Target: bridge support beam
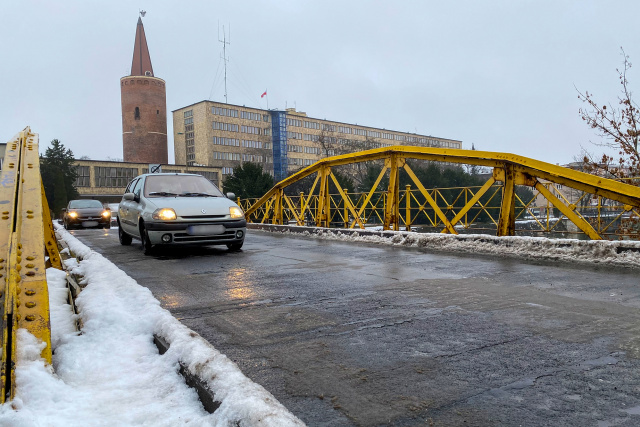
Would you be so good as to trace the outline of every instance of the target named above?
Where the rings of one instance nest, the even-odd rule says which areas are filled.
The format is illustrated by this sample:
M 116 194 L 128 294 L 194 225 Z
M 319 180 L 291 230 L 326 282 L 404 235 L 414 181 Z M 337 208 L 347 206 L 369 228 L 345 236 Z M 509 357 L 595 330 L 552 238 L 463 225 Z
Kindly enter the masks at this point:
M 392 229 L 396 231 L 399 229 L 399 171 L 398 166 L 400 162 L 404 163 L 404 159 L 392 154 L 386 162 L 389 162 L 390 173 L 389 180 L 389 184 L 387 192 L 385 213 L 383 230 L 387 230 Z
M 499 219 L 497 233 L 498 236 L 515 236 L 515 172 L 513 166 L 509 164 L 505 164 L 503 167 L 504 175 L 504 181 L 502 199 Z
M 316 226 L 321 227 L 330 227 L 330 221 L 331 217 L 330 206 L 331 200 L 329 190 L 329 176 L 331 172 L 331 167 L 322 167 L 319 172 L 320 182 L 318 205 L 316 216 Z
M 595 231 L 591 225 L 580 216 L 574 212 L 575 204 L 570 207 L 566 205 L 560 200 L 548 189 L 538 181 L 534 187 L 550 202 L 558 209 L 579 228 L 593 240 L 602 240 L 601 236 Z

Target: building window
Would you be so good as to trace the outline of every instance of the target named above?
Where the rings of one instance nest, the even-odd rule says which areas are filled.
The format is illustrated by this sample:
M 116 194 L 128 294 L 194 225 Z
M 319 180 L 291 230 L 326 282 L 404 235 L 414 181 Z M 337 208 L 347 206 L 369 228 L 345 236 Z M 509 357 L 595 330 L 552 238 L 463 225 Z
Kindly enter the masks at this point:
M 215 151 L 211 154 L 213 154 L 213 159 L 216 160 L 225 160 L 240 161 L 242 157 L 240 153 L 224 152 L 219 152 Z
M 100 167 L 96 166 L 94 169 L 96 185 L 98 187 L 115 187 L 124 188 L 131 179 L 138 175 L 138 168 Z
M 260 130 L 262 130 L 258 127 L 250 126 L 246 126 L 245 125 L 241 126 L 241 132 L 243 133 L 247 133 L 259 135 L 261 134 Z
M 212 114 L 216 115 L 220 115 L 222 116 L 238 118 L 238 110 L 231 109 L 219 107 L 212 107 Z
M 249 148 L 263 148 L 263 142 L 259 141 L 246 140 L 242 140 L 242 147 Z
M 217 122 L 213 121 L 212 124 L 214 130 L 219 130 L 231 132 L 238 132 L 238 125 L 236 124 L 227 123 L 223 122 Z
M 76 183 L 76 187 L 90 187 L 90 166 L 77 166 L 76 169 L 77 176 Z
M 217 137 L 213 137 L 213 144 L 216 145 L 222 145 L 235 146 L 239 147 L 240 145 L 240 140 L 238 139 L 233 138 Z
M 300 120 L 291 118 L 287 118 L 287 125 L 290 126 L 302 127 L 303 126 L 303 122 Z
M 140 118 L 140 112 L 139 107 L 135 107 L 134 118 L 135 120 L 139 120 Z
M 218 172 L 213 172 L 201 171 L 203 172 L 198 172 L 196 173 L 206 178 L 210 181 L 216 185 L 220 185 L 219 184 Z
M 241 111 L 240 114 L 240 118 L 245 119 L 257 121 L 261 121 L 263 119 L 261 115 L 262 114 L 244 111 Z
M 193 111 L 191 110 L 189 110 L 184 112 L 184 117 L 185 119 L 189 117 L 192 117 L 193 115 Z

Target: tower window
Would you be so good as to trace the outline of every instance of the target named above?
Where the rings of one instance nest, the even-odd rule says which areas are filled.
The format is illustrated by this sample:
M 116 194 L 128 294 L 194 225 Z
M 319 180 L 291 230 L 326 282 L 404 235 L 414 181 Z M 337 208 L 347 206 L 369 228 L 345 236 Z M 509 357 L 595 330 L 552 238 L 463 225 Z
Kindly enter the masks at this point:
M 157 115 L 159 115 L 159 110 L 157 110 Z
M 140 118 L 140 112 L 139 107 L 135 107 L 135 111 L 134 116 L 135 120 L 139 120 Z

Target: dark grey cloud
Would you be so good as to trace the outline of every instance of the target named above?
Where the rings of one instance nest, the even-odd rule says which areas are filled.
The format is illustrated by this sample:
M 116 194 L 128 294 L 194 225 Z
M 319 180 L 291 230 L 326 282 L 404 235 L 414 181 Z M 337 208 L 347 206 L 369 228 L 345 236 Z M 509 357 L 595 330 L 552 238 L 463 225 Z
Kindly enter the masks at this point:
M 591 90 L 601 101 L 613 101 L 619 92 L 615 70 L 621 63 L 619 47 L 623 46 L 633 61 L 640 58 L 640 33 L 626 21 L 640 12 L 640 4 L 633 1 L 458 1 L 454 2 L 418 1 L 312 1 L 174 2 L 82 1 L 48 2 L 30 0 L 0 4 L 3 24 L 0 28 L 0 137 L 4 142 L 27 125 L 40 134 L 42 152 L 52 138 L 58 138 L 78 156 L 87 155 L 94 159 L 122 157 L 119 78 L 129 74 L 138 9 L 146 9 L 145 28 L 155 74 L 167 81 L 167 103 L 169 111 L 205 99 L 223 101 L 218 25 L 232 28 L 229 50 L 228 87 L 229 103 L 266 108 L 266 101 L 259 96 L 267 88 L 270 108 L 296 107 L 311 116 L 462 140 L 465 148 L 511 152 L 555 163 L 570 162 L 583 145 L 599 151 L 588 143 L 599 139 L 580 121 L 577 111 L 581 105 L 574 87 Z M 632 86 L 640 84 L 637 67 L 630 72 Z

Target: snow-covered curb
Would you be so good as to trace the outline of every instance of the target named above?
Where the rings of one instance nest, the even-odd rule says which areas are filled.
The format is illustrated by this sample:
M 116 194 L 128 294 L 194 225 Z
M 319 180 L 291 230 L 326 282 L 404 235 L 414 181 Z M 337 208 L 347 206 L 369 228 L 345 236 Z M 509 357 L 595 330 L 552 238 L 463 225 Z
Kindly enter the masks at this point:
M 65 273 L 54 269 L 47 270 L 50 291 L 53 358 L 54 375 L 39 357 L 41 343 L 24 330 L 19 331 L 19 346 L 23 349 L 16 370 L 17 394 L 12 403 L 0 406 L 0 426 L 86 426 L 137 425 L 160 426 L 190 425 L 199 426 L 299 426 L 304 425 L 261 386 L 248 379 L 233 362 L 163 309 L 147 288 L 143 287 L 100 254 L 90 249 L 57 225 L 56 233 L 78 259 L 69 259 L 64 263 L 71 272 L 82 277 L 83 290 L 76 300 L 83 326 L 82 334 L 76 333 L 73 327 L 74 319 L 66 302 Z M 198 399 L 195 390 L 188 388 L 178 372 L 180 363 L 207 385 L 220 405 L 213 414 L 206 413 Z M 167 352 L 160 356 L 153 342 L 154 333 L 171 345 Z
M 420 233 L 401 231 L 378 231 L 343 229 L 329 229 L 310 227 L 269 225 L 261 224 L 248 224 L 248 228 L 274 232 L 299 234 L 318 239 L 362 242 L 422 248 L 432 251 L 456 252 L 523 257 L 533 259 L 593 263 L 605 265 L 640 268 L 640 242 L 632 241 L 589 241 L 573 239 L 552 239 L 541 237 L 501 237 L 476 234 L 456 235 L 433 233 Z

